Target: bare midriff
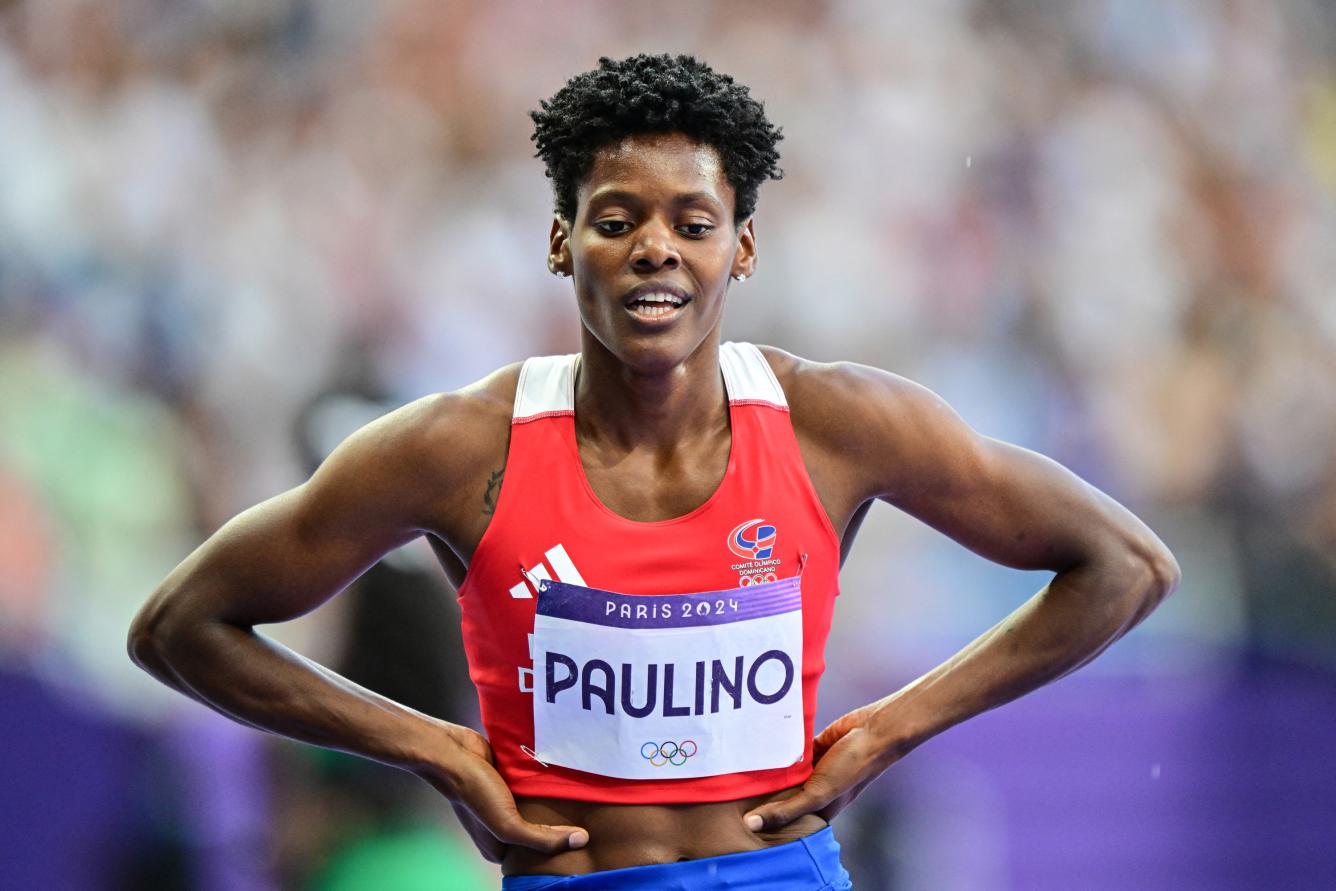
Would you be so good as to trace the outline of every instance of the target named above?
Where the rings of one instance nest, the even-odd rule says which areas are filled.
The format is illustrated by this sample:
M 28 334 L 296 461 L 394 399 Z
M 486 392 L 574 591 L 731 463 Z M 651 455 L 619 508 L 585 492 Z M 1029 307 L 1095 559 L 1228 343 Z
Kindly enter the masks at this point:
M 516 796 L 518 810 L 525 819 L 539 824 L 580 826 L 590 833 L 586 847 L 551 855 L 513 845 L 503 858 L 502 869 L 504 875 L 575 875 L 643 865 L 669 863 L 762 849 L 790 842 L 821 830 L 828 822 L 815 814 L 805 815 L 777 831 L 753 832 L 742 821 L 749 811 L 768 801 L 786 798 L 793 794 L 796 787 L 731 801 L 687 804 L 613 804 L 554 798 Z

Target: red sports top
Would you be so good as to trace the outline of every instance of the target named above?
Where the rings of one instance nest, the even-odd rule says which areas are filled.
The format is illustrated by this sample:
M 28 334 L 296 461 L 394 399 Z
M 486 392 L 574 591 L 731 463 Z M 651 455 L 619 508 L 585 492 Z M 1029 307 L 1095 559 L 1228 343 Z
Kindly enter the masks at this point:
M 575 437 L 574 390 L 579 354 L 530 358 L 519 375 L 505 474 L 495 510 L 459 591 L 464 646 L 497 768 L 514 794 L 621 803 L 670 803 L 732 800 L 802 784 L 811 774 L 811 740 L 824 652 L 838 588 L 839 543 L 801 458 L 784 393 L 762 353 L 752 344 L 721 343 L 720 366 L 729 402 L 731 449 L 724 479 L 707 501 L 686 515 L 667 520 L 641 523 L 618 516 L 598 499 L 585 476 Z M 748 763 L 768 742 L 765 720 L 788 720 L 782 766 L 682 777 L 672 772 L 717 770 Z M 727 648 L 744 626 L 758 628 L 768 621 L 789 621 L 792 661 L 773 640 L 744 658 Z M 713 638 L 673 638 L 657 652 L 698 651 L 680 664 L 636 665 L 626 653 L 651 652 L 653 641 L 696 632 L 715 634 Z M 636 713 L 652 706 L 652 722 L 694 721 L 707 732 L 637 737 Z M 606 725 L 608 746 L 634 751 L 618 769 L 591 748 L 580 761 L 581 741 Z M 572 757 L 551 755 L 535 742 L 535 722 L 554 722 Z M 561 652 L 587 643 L 610 648 L 606 659 L 569 657 Z M 654 623 L 660 614 L 668 624 L 724 623 L 662 631 Z M 548 626 L 559 626 L 565 638 L 549 637 Z M 801 743 L 795 711 L 801 703 Z M 788 690 L 792 701 L 773 705 Z

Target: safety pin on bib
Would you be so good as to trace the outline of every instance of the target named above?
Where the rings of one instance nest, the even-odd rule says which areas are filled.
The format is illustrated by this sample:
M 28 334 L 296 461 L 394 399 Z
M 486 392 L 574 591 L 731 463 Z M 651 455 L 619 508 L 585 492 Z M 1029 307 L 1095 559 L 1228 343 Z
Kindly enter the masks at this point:
M 550 766 L 549 764 L 541 759 L 536 752 L 531 749 L 526 745 L 520 745 L 520 750 L 525 754 L 546 768 Z
M 549 581 L 547 578 L 536 575 L 525 568 L 522 562 L 518 564 L 520 572 L 523 577 L 537 592 L 541 593 L 544 589 L 544 583 Z
M 541 593 L 544 589 L 544 583 L 548 580 L 538 578 L 527 570 L 521 561 L 519 565 L 520 572 L 524 579 L 537 591 Z M 521 688 L 523 692 L 532 692 L 533 669 L 520 667 L 521 679 Z M 548 763 L 539 757 L 535 751 L 526 745 L 521 744 L 519 747 L 522 753 L 533 759 L 545 768 L 549 767 Z M 523 690 L 523 677 L 527 670 L 530 681 L 530 686 L 528 690 Z

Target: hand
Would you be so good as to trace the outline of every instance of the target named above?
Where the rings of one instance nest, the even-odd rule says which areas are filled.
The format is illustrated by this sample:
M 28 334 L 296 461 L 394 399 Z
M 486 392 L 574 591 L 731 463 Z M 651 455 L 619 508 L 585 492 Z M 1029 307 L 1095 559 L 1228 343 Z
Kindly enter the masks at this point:
M 745 824 L 753 831 L 775 831 L 808 813 L 815 813 L 829 822 L 855 799 L 867 785 L 900 757 L 901 753 L 870 729 L 869 722 L 880 703 L 873 703 L 849 713 L 834 721 L 815 738 L 813 744 L 814 770 L 807 782 L 792 796 L 760 806 L 744 816 Z
M 448 798 L 461 823 L 484 858 L 493 863 L 500 863 L 510 845 L 518 845 L 551 854 L 583 847 L 588 841 L 588 832 L 580 827 L 537 824 L 526 821 L 519 813 L 513 796 L 495 767 L 494 755 L 486 738 L 471 729 L 455 725 L 445 725 L 448 741 L 443 763 L 424 767 L 415 771 Z

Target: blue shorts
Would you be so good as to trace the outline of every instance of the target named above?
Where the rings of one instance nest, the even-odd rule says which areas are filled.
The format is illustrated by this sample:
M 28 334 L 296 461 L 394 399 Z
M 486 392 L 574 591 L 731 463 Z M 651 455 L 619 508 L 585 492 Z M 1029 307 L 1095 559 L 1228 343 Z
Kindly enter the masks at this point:
M 762 849 L 707 858 L 618 869 L 577 876 L 530 875 L 503 877 L 502 891 L 594 891 L 629 889 L 633 891 L 694 891 L 698 889 L 725 888 L 734 891 L 838 891 L 852 888 L 852 883 L 839 858 L 840 847 L 828 825 L 814 834 L 785 844 Z

